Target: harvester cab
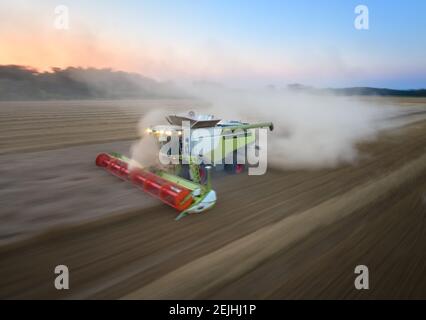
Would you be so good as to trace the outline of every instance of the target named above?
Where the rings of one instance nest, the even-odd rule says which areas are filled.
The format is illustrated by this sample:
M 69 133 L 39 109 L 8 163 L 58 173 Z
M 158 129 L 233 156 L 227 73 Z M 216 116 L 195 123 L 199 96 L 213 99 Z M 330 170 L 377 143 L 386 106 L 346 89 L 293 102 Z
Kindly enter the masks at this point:
M 244 150 L 249 146 L 255 144 L 256 138 L 252 129 L 261 128 L 268 128 L 273 131 L 273 123 L 265 123 L 251 124 L 238 121 L 224 121 L 217 119 L 212 115 L 199 115 L 191 112 L 187 115 L 171 115 L 166 118 L 168 125 L 155 125 L 146 129 L 146 134 L 151 136 L 157 140 L 159 148 L 159 157 L 162 163 L 167 162 L 167 164 L 157 168 L 145 168 L 133 160 L 116 153 L 97 155 L 96 164 L 116 176 L 120 178 L 131 182 L 147 193 L 180 211 L 177 220 L 191 213 L 200 213 L 212 208 L 215 204 L 217 199 L 216 193 L 211 186 L 211 171 L 224 170 L 229 173 L 242 173 L 245 168 L 245 159 L 240 161 L 239 151 Z

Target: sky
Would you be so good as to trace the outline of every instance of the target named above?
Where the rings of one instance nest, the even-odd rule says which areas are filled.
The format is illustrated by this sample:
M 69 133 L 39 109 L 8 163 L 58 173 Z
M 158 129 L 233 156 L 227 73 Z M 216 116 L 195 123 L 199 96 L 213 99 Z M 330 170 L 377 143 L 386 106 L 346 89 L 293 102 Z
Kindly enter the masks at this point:
M 53 67 L 75 66 L 105 68 L 134 72 L 163 81 L 205 81 L 225 84 L 265 86 L 270 85 L 283 86 L 294 83 L 323 87 L 369 86 L 408 89 L 426 87 L 426 1 L 422 0 L 258 0 L 70 0 L 56 1 L 48 0 L 3 0 L 0 4 L 0 64 L 14 64 L 30 66 L 40 70 L 49 70 Z M 358 30 L 353 23 L 358 15 L 354 10 L 360 4 L 368 7 L 369 30 Z M 61 4 L 68 9 L 68 29 L 58 29 L 55 24 L 64 15 L 54 11 Z

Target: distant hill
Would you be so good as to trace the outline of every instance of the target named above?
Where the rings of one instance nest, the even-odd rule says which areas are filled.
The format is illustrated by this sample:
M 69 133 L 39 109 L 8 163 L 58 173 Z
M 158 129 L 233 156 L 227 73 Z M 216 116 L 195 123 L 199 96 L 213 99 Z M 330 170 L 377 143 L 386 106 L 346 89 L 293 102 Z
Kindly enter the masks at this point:
M 329 93 L 337 95 L 348 96 L 383 96 L 406 97 L 426 97 L 426 89 L 408 90 L 399 90 L 383 88 L 363 87 L 336 88 L 316 88 L 299 84 L 291 84 L 287 86 L 287 90 L 296 91 L 302 91 L 312 93 Z
M 0 65 L 0 101 L 27 100 L 41 100 L 102 99 L 124 99 L 185 98 L 189 96 L 177 88 L 172 83 L 156 81 L 138 74 L 119 71 L 108 69 L 82 68 L 71 67 L 64 69 L 54 68 L 49 72 L 40 72 L 34 69 L 23 66 L 11 65 Z M 359 87 L 335 89 L 337 88 L 320 89 L 299 84 L 291 84 L 287 86 L 287 90 L 314 93 L 329 93 L 348 96 L 358 95 L 365 96 L 390 96 L 413 97 L 426 97 L 426 89 L 414 90 L 397 90 L 381 88 Z M 193 84 L 195 88 L 201 88 L 208 87 L 221 88 L 221 84 L 203 81 L 198 81 Z M 267 87 L 276 91 L 276 87 L 271 85 Z
M 352 95 L 371 96 L 390 96 L 413 97 L 426 97 L 426 89 L 410 90 L 399 90 L 382 88 L 360 87 L 352 87 L 354 88 L 331 89 L 326 89 L 336 94 L 341 95 L 354 96 Z
M 65 69 L 55 68 L 50 72 L 41 72 L 27 67 L 12 65 L 0 65 L 0 100 L 49 100 L 56 99 L 60 100 L 73 99 L 133 99 L 156 98 L 178 98 L 186 96 L 170 83 L 159 82 L 149 78 L 144 77 L 138 74 L 117 71 L 113 71 L 109 69 L 77 68 L 70 67 Z

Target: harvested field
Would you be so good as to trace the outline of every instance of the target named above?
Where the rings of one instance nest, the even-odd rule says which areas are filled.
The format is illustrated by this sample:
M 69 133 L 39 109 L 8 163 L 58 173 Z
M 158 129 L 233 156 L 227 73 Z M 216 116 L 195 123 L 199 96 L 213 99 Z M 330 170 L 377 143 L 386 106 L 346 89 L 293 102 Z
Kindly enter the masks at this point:
M 139 118 L 147 109 L 162 103 L 171 108 L 176 105 L 183 108 L 194 102 L 178 101 L 119 102 L 118 108 L 111 102 L 71 103 L 17 103 L 0 106 L 0 182 L 1 220 L 0 235 L 0 298 L 72 299 L 77 298 L 123 298 L 127 299 L 162 298 L 276 299 L 293 298 L 426 298 L 426 223 L 426 103 L 425 99 L 392 99 L 374 98 L 381 103 L 402 107 L 392 118 L 382 120 L 396 123 L 392 130 L 381 132 L 377 140 L 359 145 L 364 157 L 355 165 L 347 165 L 332 169 L 283 171 L 271 170 L 264 176 L 221 176 L 213 181 L 219 200 L 213 211 L 174 222 L 177 213 L 93 166 L 94 155 L 101 151 L 126 151 L 137 136 L 136 125 Z M 353 286 L 355 265 L 365 264 L 370 268 L 371 290 L 358 292 Z M 66 264 L 71 272 L 70 291 L 56 291 L 53 285 L 55 265 Z

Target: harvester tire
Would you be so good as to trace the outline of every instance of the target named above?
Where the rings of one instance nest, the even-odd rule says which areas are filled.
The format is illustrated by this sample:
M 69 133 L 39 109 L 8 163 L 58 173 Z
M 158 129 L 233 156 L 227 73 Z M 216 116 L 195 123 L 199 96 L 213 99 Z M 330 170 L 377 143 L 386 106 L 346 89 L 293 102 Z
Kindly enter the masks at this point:
M 230 174 L 239 174 L 245 171 L 245 165 L 243 164 L 238 164 L 237 161 L 237 152 L 234 152 L 233 157 L 233 164 L 225 164 L 224 167 L 225 172 L 229 173 Z
M 195 176 L 194 178 L 192 175 L 191 170 L 189 165 L 185 164 L 181 166 L 182 167 L 180 176 L 188 180 L 190 180 L 198 183 L 198 181 L 194 181 Z M 199 167 L 199 173 L 200 179 L 199 183 L 202 184 L 206 184 L 208 177 L 208 173 L 205 164 L 200 164 Z

